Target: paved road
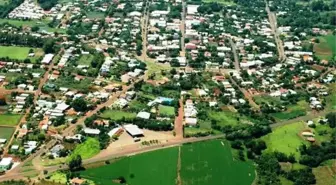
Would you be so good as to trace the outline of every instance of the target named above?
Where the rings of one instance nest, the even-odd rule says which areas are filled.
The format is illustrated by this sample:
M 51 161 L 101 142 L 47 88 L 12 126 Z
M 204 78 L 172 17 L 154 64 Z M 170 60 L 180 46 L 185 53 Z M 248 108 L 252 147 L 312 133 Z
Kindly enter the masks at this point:
M 185 49 L 185 26 L 186 10 L 186 4 L 185 0 L 182 0 L 182 4 L 181 23 L 180 30 L 182 35 L 181 38 L 181 56 L 184 57 L 185 57 L 186 52 Z

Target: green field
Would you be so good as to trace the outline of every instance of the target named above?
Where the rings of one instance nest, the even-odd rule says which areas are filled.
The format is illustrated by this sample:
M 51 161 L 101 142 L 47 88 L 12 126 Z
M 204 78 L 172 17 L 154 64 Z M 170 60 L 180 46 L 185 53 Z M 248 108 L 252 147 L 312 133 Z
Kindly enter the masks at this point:
M 81 172 L 81 177 L 95 181 L 95 185 L 117 185 L 120 183 L 112 182 L 122 175 L 127 181 L 127 184 L 134 185 L 174 185 L 177 174 L 177 167 L 176 169 L 178 154 L 178 148 L 169 148 L 151 152 L 145 153 L 134 156 L 123 158 L 119 160 L 112 164 L 103 166 L 98 168 L 88 169 L 85 171 Z
M 266 143 L 267 147 L 266 151 L 274 151 L 276 150 L 284 153 L 288 155 L 292 153 L 294 154 L 297 159 L 298 159 L 300 155 L 298 150 L 300 145 L 301 146 L 303 143 L 307 143 L 307 141 L 303 140 L 299 135 L 302 130 L 306 128 L 305 123 L 301 122 L 297 122 L 295 123 L 276 128 L 273 132 L 263 137 L 263 139 Z
M 315 175 L 316 179 L 316 185 L 327 185 L 335 184 L 336 178 L 336 171 L 335 173 L 336 161 L 334 160 L 327 160 L 323 165 L 316 168 L 313 168 L 313 174 Z
M 7 23 L 17 27 L 32 27 L 37 26 L 41 29 L 39 30 L 44 30 L 49 32 L 53 32 L 64 33 L 67 31 L 65 29 L 53 28 L 49 27 L 48 24 L 51 21 L 49 20 L 22 20 L 4 19 L 0 19 L 0 24 Z
M 335 111 L 336 109 L 336 99 L 335 95 L 336 89 L 336 83 L 333 83 L 329 85 L 329 94 L 326 98 L 326 108 L 329 110 Z
M 87 17 L 90 19 L 100 19 L 104 18 L 105 14 L 103 12 L 99 12 L 91 11 L 87 13 Z
M 333 58 L 331 57 L 336 54 L 336 36 L 334 35 L 327 35 L 319 37 L 319 40 L 320 42 L 314 45 L 314 51 L 318 58 L 323 59 L 325 59 L 329 60 Z
M 175 116 L 175 108 L 170 106 L 159 105 L 159 112 L 160 116 L 164 116 L 173 117 Z
M 232 112 L 226 111 L 217 112 L 215 111 L 209 111 L 208 113 L 208 117 L 213 120 L 216 120 L 218 125 L 221 126 L 230 125 L 234 125 L 238 124 L 238 122 L 236 114 Z
M 274 97 L 267 95 L 256 95 L 258 96 L 254 96 L 253 98 L 256 104 L 257 103 L 259 105 L 263 104 L 264 103 L 277 105 L 281 105 L 281 101 L 280 98 L 276 97 Z
M 32 61 L 36 60 L 36 58 L 43 56 L 43 52 L 42 49 L 38 48 L 39 49 L 27 47 L 9 46 L 0 46 L 0 57 L 7 57 L 13 59 L 23 60 L 27 58 L 28 58 Z M 33 57 L 28 57 L 29 51 L 31 49 L 33 49 L 35 54 L 35 56 Z
M 10 138 L 15 130 L 15 128 L 9 127 L 1 127 L 0 125 L 0 138 L 7 139 L 7 140 L 10 139 Z
M 306 112 L 308 108 L 308 103 L 303 100 L 301 101 L 300 101 L 295 105 L 288 106 L 286 111 L 282 112 L 272 113 L 271 116 L 273 116 L 277 121 L 293 119 L 294 118 L 306 115 Z
M 255 177 L 254 166 L 249 162 L 245 162 L 237 160 L 233 158 L 230 146 L 227 142 L 220 140 L 213 140 L 211 141 L 202 142 L 191 144 L 183 145 L 181 153 L 181 176 L 183 185 L 217 185 L 221 184 L 240 185 L 251 185 Z
M 69 160 L 71 160 L 71 158 L 77 156 L 75 155 L 79 155 L 83 158 L 81 159 L 86 159 L 90 158 L 94 156 L 100 152 L 100 144 L 98 140 L 94 138 L 88 138 L 85 142 L 80 144 L 76 146 L 75 150 L 73 151 L 71 155 L 68 159 Z
M 77 63 L 79 64 L 77 65 L 89 65 L 89 67 L 91 63 L 94 58 L 94 56 L 90 54 L 88 55 L 82 55 L 79 59 Z
M 129 119 L 134 119 L 136 117 L 136 113 L 131 112 L 127 112 L 119 110 L 115 110 L 110 109 L 106 110 L 101 114 L 100 113 L 100 117 L 107 119 L 116 120 L 114 121 L 120 120 L 124 118 Z
M 0 114 L 0 126 L 11 126 L 15 127 L 19 122 L 21 118 L 21 115 L 17 114 Z
M 211 2 L 216 2 L 220 4 L 227 5 L 235 5 L 235 2 L 232 0 L 202 0 L 202 2 L 210 3 Z
M 98 185 L 117 185 L 118 183 L 114 181 L 119 177 L 123 177 L 127 180 L 126 184 L 137 185 L 176 185 L 178 162 L 178 154 L 180 149 L 181 155 L 181 164 L 180 176 L 182 185 L 212 185 L 229 184 L 250 185 L 253 181 L 255 177 L 254 166 L 249 162 L 244 162 L 234 159 L 232 155 L 230 146 L 227 142 L 220 140 L 214 140 L 190 144 L 186 144 L 180 147 L 176 147 L 154 151 L 123 158 L 118 160 L 112 164 L 86 170 L 81 172 L 81 177 L 92 180 Z

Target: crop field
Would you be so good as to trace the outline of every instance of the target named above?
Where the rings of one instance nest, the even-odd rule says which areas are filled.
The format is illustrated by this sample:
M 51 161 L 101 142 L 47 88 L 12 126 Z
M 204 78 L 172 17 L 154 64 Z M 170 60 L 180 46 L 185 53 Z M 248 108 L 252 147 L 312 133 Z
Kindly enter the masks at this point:
M 99 116 L 106 119 L 116 120 L 115 121 L 123 119 L 123 118 L 128 119 L 132 119 L 136 117 L 136 113 L 131 112 L 127 112 L 119 110 L 115 110 L 109 109 L 110 110 L 106 110 Z
M 86 159 L 90 158 L 94 156 L 100 152 L 100 145 L 98 140 L 94 138 L 88 138 L 85 142 L 78 145 L 77 146 L 69 158 L 69 160 L 73 157 L 77 155 L 79 155 L 83 158 L 81 159 Z
M 278 121 L 285 120 L 287 120 L 302 116 L 306 115 L 306 111 L 308 108 L 308 103 L 302 100 L 297 103 L 297 105 L 293 105 L 289 106 L 287 110 L 283 112 L 272 113 L 271 115 Z
M 174 117 L 175 115 L 175 108 L 170 106 L 159 105 L 159 114 L 163 116 Z
M 1 127 L 0 125 L 0 138 L 7 139 L 7 140 L 10 139 L 10 138 L 12 135 L 15 129 L 16 128 L 8 127 Z
M 0 57 L 7 57 L 13 59 L 23 60 L 27 58 L 31 59 L 33 61 L 37 58 L 44 55 L 42 49 L 38 48 L 39 49 L 33 48 L 32 49 L 33 49 L 35 53 L 35 57 L 28 57 L 29 51 L 31 48 L 27 47 L 9 46 L 0 46 Z
M 230 125 L 234 125 L 238 124 L 238 121 L 236 116 L 235 113 L 228 111 L 223 111 L 219 112 L 213 111 L 209 111 L 208 114 L 209 118 L 217 121 L 217 124 L 220 126 Z
M 11 126 L 15 127 L 18 123 L 20 121 L 21 115 L 17 114 L 0 114 L 0 126 Z
M 181 181 L 181 185 L 210 185 L 229 184 L 250 185 L 255 177 L 254 166 L 249 162 L 244 162 L 234 159 L 232 155 L 230 146 L 227 142 L 220 140 L 214 140 L 196 143 L 186 144 L 180 147 L 181 153 L 180 173 Z M 147 185 L 175 185 L 178 171 L 178 147 L 174 147 L 122 158 L 111 164 L 95 168 L 88 169 L 81 172 L 81 177 L 87 179 L 92 180 L 98 185 L 118 185 L 117 178 L 123 177 L 127 180 L 125 184 L 140 185 L 146 184 Z
M 252 163 L 235 160 L 232 155 L 230 146 L 227 142 L 220 140 L 214 140 L 210 141 L 202 142 L 191 144 L 187 144 L 182 146 L 181 157 L 181 176 L 183 185 L 205 185 L 224 184 L 228 184 L 251 185 L 255 177 L 254 167 L 253 167 Z
M 142 184 L 151 185 L 171 185 L 175 184 L 175 180 L 177 175 L 177 168 L 178 148 L 170 148 L 141 154 L 129 157 L 123 158 L 119 160 L 112 164 L 103 166 L 98 168 L 87 169 L 86 171 L 81 172 L 81 177 L 95 181 L 96 185 L 117 185 L 121 183 L 116 182 L 116 179 L 121 176 L 125 178 L 127 184 L 136 185 L 144 185 Z
M 276 128 L 273 132 L 263 137 L 263 138 L 266 143 L 267 147 L 266 151 L 276 151 L 274 150 L 280 151 L 288 155 L 292 153 L 293 153 L 298 160 L 299 155 L 300 156 L 298 148 L 304 143 L 308 143 L 306 141 L 302 139 L 299 135 L 301 131 L 305 129 L 305 123 L 301 122 L 297 122 L 295 123 Z

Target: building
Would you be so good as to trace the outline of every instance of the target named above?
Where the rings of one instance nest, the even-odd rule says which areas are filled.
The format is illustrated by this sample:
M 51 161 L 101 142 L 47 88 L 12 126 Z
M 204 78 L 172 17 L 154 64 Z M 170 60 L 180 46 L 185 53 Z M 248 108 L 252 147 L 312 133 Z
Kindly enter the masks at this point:
M 133 137 L 140 137 L 144 135 L 143 131 L 136 125 L 130 124 L 125 125 L 123 126 L 124 128 L 127 132 L 129 134 Z
M 0 162 L 0 171 L 4 171 L 8 170 L 12 167 L 13 163 L 12 158 L 8 157 L 9 158 L 3 158 Z
M 86 181 L 87 180 L 76 178 L 72 179 L 71 178 L 70 183 L 72 185 L 81 185 L 85 183 Z

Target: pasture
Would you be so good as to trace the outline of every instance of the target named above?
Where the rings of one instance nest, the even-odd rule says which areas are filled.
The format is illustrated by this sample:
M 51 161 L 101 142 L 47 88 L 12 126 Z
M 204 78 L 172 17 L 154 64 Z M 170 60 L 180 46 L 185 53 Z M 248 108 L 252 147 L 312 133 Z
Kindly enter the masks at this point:
M 181 157 L 181 176 L 183 185 L 204 185 L 225 184 L 229 184 L 250 185 L 255 178 L 255 174 L 254 167 L 251 162 L 245 162 L 234 159 L 232 153 L 229 143 L 222 140 L 210 140 L 212 141 L 201 142 L 190 144 L 186 144 L 182 146 Z
M 43 56 L 44 53 L 43 53 L 42 49 L 38 48 L 23 47 L 15 46 L 0 46 L 0 57 L 7 57 L 13 59 L 23 60 L 27 58 L 28 58 L 32 61 L 36 60 L 36 58 Z M 35 55 L 34 57 L 28 57 L 29 51 L 31 48 L 32 50 L 33 48 Z
M 108 109 L 106 110 L 101 114 L 100 113 L 100 117 L 107 119 L 110 119 L 116 121 L 121 120 L 125 118 L 126 119 L 134 119 L 136 117 L 136 113 L 123 111 L 119 110 Z
M 139 185 L 143 185 L 144 183 L 147 185 L 171 185 L 175 184 L 175 180 L 177 175 L 177 167 L 176 169 L 178 154 L 178 148 L 175 147 L 141 154 L 133 156 L 123 158 L 117 161 L 112 164 L 86 170 L 81 172 L 81 177 L 94 181 L 96 185 L 118 185 L 117 178 L 122 177 L 126 178 L 126 184 Z
M 9 127 L 1 127 L 0 125 L 0 138 L 7 139 L 7 140 L 10 139 L 10 138 L 15 130 L 15 128 Z
M 11 126 L 15 127 L 19 122 L 21 118 L 21 115 L 17 114 L 0 114 L 0 126 Z
M 208 117 L 213 120 L 216 120 L 218 125 L 221 126 L 230 125 L 234 125 L 238 124 L 238 122 L 236 114 L 232 112 L 228 111 L 222 111 L 218 112 L 214 111 L 209 111 L 208 113 Z
M 284 153 L 288 155 L 292 153 L 295 155 L 296 159 L 298 159 L 300 155 L 298 148 L 304 143 L 308 143 L 299 136 L 300 132 L 306 128 L 305 123 L 301 122 L 297 122 L 295 123 L 276 128 L 273 132 L 261 138 L 266 142 L 267 147 L 266 151 L 274 151 L 276 150 Z
M 22 20 L 4 19 L 0 19 L 0 24 L 2 24 L 7 23 L 16 27 L 24 27 L 22 28 L 28 27 L 32 27 L 36 26 L 40 28 L 40 30 L 44 30 L 48 32 L 52 32 L 65 33 L 66 31 L 65 29 L 55 28 L 49 27 L 48 24 L 51 20 L 43 19 L 45 20 Z

